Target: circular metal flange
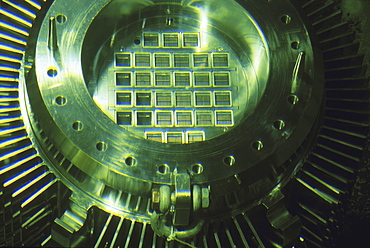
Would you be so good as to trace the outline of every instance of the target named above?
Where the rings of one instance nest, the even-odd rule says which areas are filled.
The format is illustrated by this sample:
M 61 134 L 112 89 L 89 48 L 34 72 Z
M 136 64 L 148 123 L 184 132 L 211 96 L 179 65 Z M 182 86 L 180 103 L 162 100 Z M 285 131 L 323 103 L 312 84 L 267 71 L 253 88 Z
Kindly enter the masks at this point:
M 268 174 L 264 167 L 279 166 L 292 155 L 307 135 L 315 119 L 321 100 L 322 85 L 320 59 L 315 57 L 312 44 L 307 29 L 291 4 L 283 0 L 269 1 L 179 1 L 169 3 L 165 1 L 81 1 L 57 0 L 52 4 L 40 29 L 36 47 L 35 70 L 37 84 L 27 83 L 29 98 L 35 117 L 43 131 L 60 153 L 87 176 L 81 184 L 91 185 L 97 181 L 120 191 L 146 196 L 150 191 L 153 183 L 172 184 L 171 173 L 175 169 L 192 172 L 192 183 L 215 183 L 226 178 L 234 178 L 239 173 L 257 170 L 257 166 L 261 167 L 260 178 Z M 232 80 L 229 88 L 236 105 L 219 109 L 216 103 L 204 110 L 213 112 L 212 118 L 217 119 L 217 113 L 236 113 L 233 118 L 211 128 L 196 124 L 180 129 L 158 126 L 166 132 L 203 132 L 205 138 L 197 142 L 156 142 L 138 134 L 141 129 L 127 128 L 118 125 L 114 115 L 110 117 L 111 102 L 105 98 L 96 99 L 90 89 L 99 88 L 99 82 L 108 80 L 118 69 L 110 68 L 111 63 L 117 65 L 117 55 L 137 56 L 131 48 L 145 42 L 143 34 L 160 30 L 160 34 L 178 32 L 183 41 L 181 52 L 189 52 L 193 64 L 186 70 L 173 66 L 171 72 L 202 73 L 228 72 Z M 196 54 L 208 54 L 210 60 L 215 61 L 215 55 L 229 53 L 233 69 L 227 70 L 211 66 L 197 70 L 195 59 Z M 189 49 L 185 45 L 185 33 L 199 34 L 200 42 Z M 152 51 L 173 56 L 174 52 L 155 44 Z M 211 39 L 217 44 L 224 44 L 226 52 L 218 47 L 211 47 L 205 37 Z M 54 166 L 67 180 L 70 176 L 62 166 Z M 91 195 L 94 199 L 105 201 L 97 188 Z M 107 92 L 134 92 L 131 88 L 122 91 L 102 86 Z M 214 94 L 218 92 L 214 82 L 206 91 Z M 153 65 L 132 72 L 148 71 L 155 73 Z M 195 105 L 188 109 L 196 116 L 197 111 L 204 111 Z M 151 89 L 147 88 L 143 91 L 156 96 L 154 82 Z M 196 97 L 196 89 L 184 87 L 177 92 L 189 90 Z M 151 113 L 161 110 L 154 105 Z M 173 105 L 173 111 L 184 110 Z M 137 49 L 142 54 L 150 50 Z M 171 94 L 176 94 L 175 84 Z M 207 137 L 207 130 L 214 134 Z M 277 182 L 269 182 L 272 188 Z M 134 37 L 143 37 L 140 41 Z M 127 45 L 131 39 L 133 44 Z

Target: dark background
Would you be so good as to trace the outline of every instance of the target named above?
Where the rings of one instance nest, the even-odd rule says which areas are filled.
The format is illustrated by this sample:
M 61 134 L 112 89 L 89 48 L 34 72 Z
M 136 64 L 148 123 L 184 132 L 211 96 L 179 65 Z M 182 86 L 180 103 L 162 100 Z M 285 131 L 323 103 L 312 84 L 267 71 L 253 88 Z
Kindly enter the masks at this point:
M 343 203 L 343 218 L 340 222 L 339 231 L 340 229 L 339 235 L 336 239 L 336 246 L 346 248 L 356 247 L 360 248 L 365 247 L 370 247 L 370 140 L 368 135 L 368 142 L 361 165 L 356 177 L 353 188 L 347 201 Z M 359 51 L 365 55 L 364 65 L 368 65 L 367 76 L 370 76 L 370 0 L 342 0 L 338 2 L 343 12 L 343 18 L 351 24 L 351 28 L 356 31 L 358 41 L 361 45 Z

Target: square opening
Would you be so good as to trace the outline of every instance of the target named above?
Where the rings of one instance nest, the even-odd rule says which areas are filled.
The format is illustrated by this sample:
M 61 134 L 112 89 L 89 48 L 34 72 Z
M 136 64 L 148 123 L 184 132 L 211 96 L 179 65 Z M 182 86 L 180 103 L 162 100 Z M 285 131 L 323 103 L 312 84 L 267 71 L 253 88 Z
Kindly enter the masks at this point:
M 126 111 L 128 112 L 117 112 L 117 123 L 118 125 L 131 126 L 132 124 L 132 112 L 130 111 Z
M 144 47 L 159 47 L 159 37 L 158 33 L 154 33 L 146 32 L 144 34 L 143 32 Z
M 149 72 L 137 72 L 135 78 L 136 80 L 135 85 L 139 87 L 144 87 L 151 86 L 151 73 Z
M 175 115 L 176 117 L 176 126 L 180 127 L 185 126 L 192 126 L 193 124 L 193 115 L 192 111 L 176 111 Z
M 214 86 L 219 87 L 225 87 L 230 86 L 230 77 L 229 72 L 215 72 L 214 75 Z
M 213 112 L 211 111 L 197 111 L 196 114 L 196 125 L 199 126 L 214 126 L 213 123 Z
M 211 85 L 211 82 L 209 73 L 205 72 L 195 72 L 194 75 L 194 87 L 206 87 Z
M 116 95 L 116 104 L 118 107 L 123 106 L 132 106 L 132 92 L 117 92 Z
M 231 105 L 231 92 L 225 91 L 219 92 L 215 91 L 217 92 L 214 92 L 215 96 L 215 106 L 220 107 L 230 107 Z
M 171 73 L 169 72 L 155 72 L 155 86 L 170 87 L 171 85 Z
M 216 117 L 215 115 L 216 122 L 216 126 L 233 126 L 233 112 L 230 110 L 220 110 L 215 112 Z
M 198 107 L 210 107 L 211 105 L 211 92 L 209 92 L 197 91 L 199 92 L 195 92 L 195 106 Z
M 137 92 L 136 95 L 136 106 L 139 107 L 148 107 L 152 105 L 151 102 L 151 92 Z
M 131 54 L 129 53 L 120 53 L 116 54 L 116 67 L 131 67 Z
M 156 92 L 156 106 L 161 107 L 171 107 L 172 105 L 172 96 L 171 92 Z
M 138 67 L 150 68 L 151 66 L 150 53 L 136 53 L 135 56 L 135 66 Z
M 198 47 L 199 45 L 199 34 L 197 33 L 184 33 L 183 36 L 183 46 L 186 47 Z
M 203 68 L 208 68 L 209 66 L 209 57 L 208 53 L 195 53 L 197 54 L 193 54 L 194 63 L 194 67 Z
M 183 143 L 183 136 L 184 136 L 182 132 L 168 132 L 167 131 L 166 136 L 167 139 L 166 139 L 168 143 L 176 143 L 180 144 Z
M 156 114 L 156 126 L 160 126 L 158 127 L 164 126 L 168 127 L 173 125 L 173 122 L 172 111 L 157 111 Z
M 161 132 L 145 132 L 145 138 L 151 140 L 158 142 L 163 142 L 163 133 Z
M 189 68 L 190 66 L 190 58 L 189 54 L 181 53 L 174 53 L 174 67 L 177 68 Z
M 191 85 L 190 76 L 190 72 L 175 72 L 174 76 L 175 78 L 175 86 L 182 87 L 189 87 Z
M 190 131 L 187 133 L 188 143 L 191 143 L 203 141 L 205 140 L 205 135 L 204 131 Z
M 137 126 L 152 126 L 152 112 L 137 112 L 137 117 L 136 115 L 137 119 L 136 122 Z
M 175 48 L 179 47 L 179 34 L 177 33 L 164 33 L 163 35 L 163 39 L 164 47 L 170 47 Z
M 131 86 L 131 73 L 129 72 L 117 72 L 116 75 L 116 86 L 122 86 L 126 87 L 127 86 Z
M 214 53 L 213 56 L 213 67 L 218 68 L 228 68 L 229 66 L 229 57 L 227 53 Z
M 170 66 L 170 54 L 165 54 L 159 53 L 161 54 L 156 53 L 158 54 L 154 54 L 155 66 L 155 67 L 164 68 L 169 68 Z
M 188 107 L 192 106 L 192 103 L 191 92 L 176 92 L 175 95 L 176 107 Z

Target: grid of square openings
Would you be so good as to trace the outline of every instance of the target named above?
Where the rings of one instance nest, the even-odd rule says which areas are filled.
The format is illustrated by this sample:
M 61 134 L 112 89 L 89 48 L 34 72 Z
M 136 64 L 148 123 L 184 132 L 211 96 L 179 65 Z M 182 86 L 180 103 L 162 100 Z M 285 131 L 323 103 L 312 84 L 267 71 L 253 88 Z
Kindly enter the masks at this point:
M 143 32 L 141 46 L 148 49 L 161 48 L 161 51 L 119 52 L 115 53 L 115 99 L 116 121 L 119 125 L 145 128 L 152 127 L 222 127 L 234 125 L 230 70 L 229 53 L 225 52 L 183 52 L 175 49 L 184 48 L 200 48 L 200 38 L 199 33 L 149 32 Z M 185 132 L 146 132 L 146 138 L 164 142 L 179 143 L 198 141 L 204 140 L 204 133 L 191 133 L 190 136 Z
M 194 110 L 196 111 L 188 110 L 141 110 L 123 109 L 116 112 L 117 125 L 125 126 L 148 127 L 215 127 L 230 127 L 234 125 L 233 120 L 233 110 Z
M 176 131 L 168 131 L 164 132 L 160 131 L 149 131 L 145 132 L 145 138 L 151 140 L 164 143 L 180 143 L 178 144 L 187 143 L 192 143 L 202 141 L 206 140 L 205 139 L 205 132 L 203 131 L 188 131 L 184 132 Z
M 153 32 L 143 32 L 142 37 L 142 43 L 143 47 L 150 48 L 195 48 L 200 46 L 200 40 L 199 33 L 193 32 L 186 32 L 182 33 L 174 32 L 167 32 L 163 33 Z
M 163 109 L 168 108 L 200 108 L 213 107 L 219 109 L 219 108 L 232 107 L 232 96 L 231 91 L 204 91 L 206 90 L 198 91 L 180 91 L 160 90 L 156 91 L 142 90 L 126 90 L 116 90 L 116 108 L 118 109 L 130 107 L 135 107 L 139 108 L 143 107 L 148 108 L 159 108 Z
M 214 71 L 210 72 L 206 71 L 166 71 L 162 70 L 150 71 L 126 71 L 116 71 L 115 76 L 115 86 L 119 88 L 147 87 L 151 87 L 155 88 L 160 87 L 191 87 L 198 88 L 217 87 L 231 87 L 231 80 L 229 71 Z
M 174 53 L 166 52 L 120 52 L 115 54 L 115 66 L 119 68 L 196 68 L 200 69 L 205 68 L 229 68 L 229 53 L 222 52 L 210 53 L 205 52 L 195 53 L 180 53 L 172 52 Z

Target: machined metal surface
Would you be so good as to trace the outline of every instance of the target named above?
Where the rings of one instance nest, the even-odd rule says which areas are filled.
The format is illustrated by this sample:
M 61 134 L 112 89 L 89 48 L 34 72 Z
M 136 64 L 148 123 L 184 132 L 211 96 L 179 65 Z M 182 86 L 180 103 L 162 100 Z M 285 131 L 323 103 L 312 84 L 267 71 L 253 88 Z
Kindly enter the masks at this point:
M 201 164 L 202 172 L 194 175 L 192 181 L 199 183 L 221 180 L 252 168 L 273 154 L 280 160 L 288 159 L 282 150 L 286 146 L 293 151 L 298 143 L 293 133 L 305 133 L 312 124 L 320 103 L 319 62 L 315 60 L 310 40 L 300 19 L 293 16 L 289 24 L 275 21 L 272 16 L 267 19 L 259 15 L 257 3 L 242 6 L 235 2 L 226 3 L 228 11 L 219 12 L 219 3 L 208 2 L 201 4 L 197 2 L 174 4 L 134 2 L 130 4 L 134 10 L 117 19 L 117 3 L 125 7 L 126 2 L 78 2 L 85 7 L 85 14 L 77 13 L 66 7 L 66 1 L 60 2 L 56 1 L 51 6 L 41 26 L 36 45 L 35 70 L 37 77 L 37 86 L 28 87 L 31 107 L 42 129 L 61 153 L 89 178 L 96 179 L 113 188 L 138 194 L 148 194 L 152 183 L 171 183 L 171 173 L 174 169 L 191 171 L 194 164 Z M 169 58 L 177 54 L 160 43 L 146 47 L 144 37 L 154 30 L 155 40 L 161 41 L 160 34 L 176 34 L 183 37 L 180 52 L 192 58 L 188 69 L 169 65 L 175 79 L 178 73 L 188 74 L 189 85 L 177 89 L 176 80 L 168 92 L 173 95 L 190 93 L 193 100 L 189 108 L 173 105 L 169 110 L 152 104 L 151 98 L 163 88 L 155 86 L 151 79 L 146 87 L 132 86 L 123 91 L 114 87 L 114 74 L 120 73 L 117 55 L 128 55 L 131 77 L 139 77 L 138 73 L 146 73 L 150 79 L 157 72 L 156 67 L 151 61 L 155 61 L 155 51 Z M 218 54 L 228 54 L 229 87 L 219 91 L 213 79 L 211 86 L 197 88 L 190 80 L 196 72 L 215 74 L 223 68 L 214 67 Z M 134 107 L 131 103 L 124 109 L 135 119 L 136 127 L 122 128 L 110 113 L 123 109 L 115 100 L 120 99 L 118 94 L 127 92 L 134 100 Z M 169 123 L 177 111 L 189 111 L 199 124 L 188 128 L 174 127 L 158 124 L 158 114 L 169 114 Z M 233 100 L 226 104 L 229 108 L 219 107 L 214 102 L 218 93 L 226 92 Z M 145 139 L 144 133 L 165 133 L 168 139 L 160 143 Z M 185 42 L 187 32 L 197 34 L 199 43 L 187 49 Z M 209 127 L 197 120 L 199 113 L 209 114 L 214 127 Z M 185 142 L 181 140 L 195 132 L 202 133 L 202 142 Z M 277 37 L 263 28 L 277 25 L 285 35 Z M 211 65 L 196 65 L 195 55 L 209 57 Z M 210 107 L 197 106 L 198 93 L 209 99 Z M 148 57 L 148 65 L 143 66 L 136 64 L 139 55 Z M 237 161 L 231 166 L 225 166 L 225 161 L 231 156 Z M 33 105 L 33 95 L 37 100 L 43 99 L 43 107 Z M 142 48 L 135 48 L 135 37 L 141 37 Z M 139 106 L 141 98 L 149 98 L 148 106 Z M 180 135 L 179 144 L 167 140 L 176 135 Z M 147 128 L 140 127 L 140 121 L 144 121 L 148 119 Z M 99 187 L 95 186 L 92 195 L 99 195 Z M 63 16 L 65 22 L 57 23 L 58 16 Z M 220 22 L 226 18 L 236 18 L 231 22 Z M 163 173 L 160 168 L 163 164 L 169 167 Z M 216 125 L 225 117 L 226 125 Z M 275 121 L 284 126 L 274 127 Z M 171 26 L 165 22 L 172 18 Z M 104 23 L 104 33 L 100 32 Z M 128 165 L 127 160 L 135 163 Z M 63 173 L 63 169 L 55 168 Z
M 4 219 L 22 218 L 38 208 L 21 226 L 25 228 L 43 216 L 51 216 L 50 235 L 46 235 L 41 245 L 59 244 L 63 246 L 102 245 L 133 247 L 184 245 L 192 247 L 285 247 L 313 241 L 318 235 L 309 230 L 313 215 L 320 221 L 327 221 L 311 207 L 310 198 L 325 202 L 325 212 L 339 203 L 340 189 L 354 171 L 330 156 L 331 152 L 352 160 L 341 147 L 331 148 L 331 141 L 361 151 L 362 144 L 347 145 L 344 136 L 341 141 L 329 137 L 333 131 L 348 135 L 344 125 L 329 126 L 335 122 L 356 124 L 356 121 L 342 122 L 330 101 L 336 97 L 327 90 L 323 106 L 324 86 L 330 89 L 332 72 L 325 69 L 332 64 L 326 57 L 333 52 L 325 47 L 327 26 L 320 31 L 321 20 L 313 20 L 312 27 L 297 6 L 286 0 L 262 1 L 215 1 L 115 0 L 81 1 L 57 0 L 40 3 L 33 0 L 25 3 L 38 11 L 31 11 L 16 1 L 3 0 L 11 10 L 1 8 L 1 14 L 8 19 L 0 23 L 6 32 L 0 33 L 6 42 L 1 51 L 4 96 L 4 116 L 0 118 L 2 141 L 0 176 L 4 175 L 0 191 L 4 205 Z M 41 208 L 36 203 L 55 188 L 57 192 L 44 199 L 55 199 L 59 207 L 54 210 L 54 200 Z M 12 32 L 28 36 L 27 41 L 16 37 Z M 17 210 L 16 197 L 25 195 Z M 21 180 L 25 180 L 18 189 L 11 187 Z M 342 178 L 336 168 L 349 174 Z M 318 18 L 314 10 L 309 18 Z M 18 74 L 12 82 L 10 73 Z M 316 135 L 318 144 L 313 152 Z M 311 7 L 309 2 L 302 9 Z M 320 111 L 326 105 L 326 112 Z

